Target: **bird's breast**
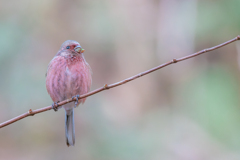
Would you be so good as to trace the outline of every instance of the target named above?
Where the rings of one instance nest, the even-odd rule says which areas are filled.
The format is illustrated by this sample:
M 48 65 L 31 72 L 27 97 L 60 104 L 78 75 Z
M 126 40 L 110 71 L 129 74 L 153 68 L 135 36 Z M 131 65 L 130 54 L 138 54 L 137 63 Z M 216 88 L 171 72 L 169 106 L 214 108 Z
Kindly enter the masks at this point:
M 78 57 L 65 58 L 59 57 L 61 58 L 55 59 L 50 63 L 50 64 L 48 72 L 46 82 L 47 80 L 47 89 L 49 93 L 53 100 L 54 101 L 61 101 L 76 95 L 81 95 L 86 93 L 89 91 L 91 83 L 90 84 L 91 78 L 90 69 L 84 58 Z M 85 99 L 81 99 L 80 103 L 85 101 Z

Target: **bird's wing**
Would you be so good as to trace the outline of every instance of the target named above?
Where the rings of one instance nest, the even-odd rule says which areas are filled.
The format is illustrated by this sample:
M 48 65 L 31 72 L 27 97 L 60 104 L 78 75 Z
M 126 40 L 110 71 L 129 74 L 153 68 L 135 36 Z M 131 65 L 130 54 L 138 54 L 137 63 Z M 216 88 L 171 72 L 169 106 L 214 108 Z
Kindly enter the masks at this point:
M 47 74 L 49 70 L 52 66 L 53 62 L 58 61 L 58 60 L 64 58 L 60 56 L 56 56 L 49 62 L 45 76 L 46 78 L 47 76 Z

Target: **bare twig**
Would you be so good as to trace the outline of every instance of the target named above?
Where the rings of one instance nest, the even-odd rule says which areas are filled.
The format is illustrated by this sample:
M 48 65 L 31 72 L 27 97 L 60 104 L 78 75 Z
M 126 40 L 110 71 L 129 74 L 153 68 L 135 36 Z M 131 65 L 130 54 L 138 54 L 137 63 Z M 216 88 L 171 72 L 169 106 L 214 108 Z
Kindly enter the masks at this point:
M 102 87 L 88 93 L 80 96 L 78 99 L 86 98 L 87 97 L 95 94 L 105 90 L 119 86 L 136 79 L 140 77 L 148 74 L 162 68 L 167 66 L 171 64 L 186 60 L 207 52 L 212 51 L 219 48 L 229 44 L 238 40 L 240 40 L 240 35 L 238 35 L 238 36 L 230 40 L 216 46 L 202 50 L 193 54 L 180 58 L 171 60 L 171 61 L 164 63 L 158 66 L 146 71 L 140 73 L 136 75 L 126 79 L 113 84 L 108 85 L 106 84 Z M 32 116 L 39 113 L 47 111 L 52 109 L 52 106 L 48 106 L 46 107 L 34 110 L 31 110 L 31 109 L 27 112 L 23 114 L 9 120 L 0 124 L 0 128 L 1 128 L 13 123 L 29 116 Z M 70 102 L 75 101 L 76 101 L 76 98 L 69 98 L 71 99 L 67 99 L 58 103 L 58 105 L 55 105 L 56 108 Z

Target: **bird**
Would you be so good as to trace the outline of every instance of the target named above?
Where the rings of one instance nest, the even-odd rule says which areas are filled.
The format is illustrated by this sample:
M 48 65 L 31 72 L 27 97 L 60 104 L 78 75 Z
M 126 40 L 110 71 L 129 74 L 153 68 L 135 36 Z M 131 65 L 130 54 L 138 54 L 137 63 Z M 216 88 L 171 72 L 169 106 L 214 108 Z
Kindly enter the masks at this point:
M 66 40 L 61 46 L 58 52 L 50 62 L 47 68 L 46 79 L 46 88 L 48 93 L 53 101 L 52 107 L 56 112 L 57 110 L 56 106 L 59 101 L 63 101 L 63 100 L 76 97 L 76 101 L 71 102 L 57 108 L 65 108 L 65 128 L 66 142 L 67 146 L 74 146 L 75 142 L 75 137 L 74 114 L 74 109 L 80 104 L 85 102 L 86 98 L 78 100 L 79 96 L 83 94 L 88 93 L 92 84 L 92 71 L 90 65 L 86 61 L 83 54 L 84 50 L 78 42 L 73 40 Z

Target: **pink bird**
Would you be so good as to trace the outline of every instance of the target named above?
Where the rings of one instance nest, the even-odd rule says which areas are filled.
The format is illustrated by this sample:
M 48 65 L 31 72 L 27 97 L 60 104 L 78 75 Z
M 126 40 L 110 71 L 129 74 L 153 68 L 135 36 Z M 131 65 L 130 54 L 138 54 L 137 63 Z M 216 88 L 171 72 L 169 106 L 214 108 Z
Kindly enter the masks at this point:
M 61 45 L 60 49 L 55 56 L 49 63 L 46 75 L 46 87 L 48 92 L 52 99 L 55 103 L 53 103 L 53 109 L 56 111 L 57 110 L 54 106 L 54 104 L 58 102 L 76 96 L 77 100 L 75 103 L 73 102 L 63 105 L 63 107 L 65 110 L 65 122 L 66 144 L 74 147 L 75 141 L 74 116 L 73 109 L 81 103 L 85 102 L 86 98 L 78 100 L 79 95 L 85 94 L 90 91 L 91 83 L 92 85 L 91 69 L 89 65 L 84 58 L 83 53 L 85 51 L 78 42 L 71 40 L 67 40 Z

